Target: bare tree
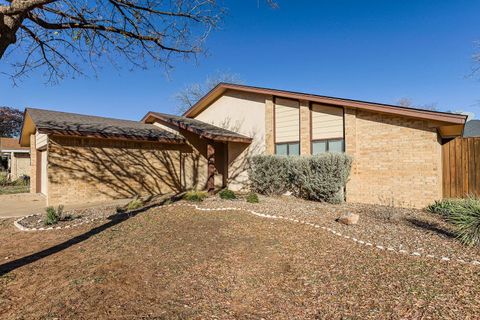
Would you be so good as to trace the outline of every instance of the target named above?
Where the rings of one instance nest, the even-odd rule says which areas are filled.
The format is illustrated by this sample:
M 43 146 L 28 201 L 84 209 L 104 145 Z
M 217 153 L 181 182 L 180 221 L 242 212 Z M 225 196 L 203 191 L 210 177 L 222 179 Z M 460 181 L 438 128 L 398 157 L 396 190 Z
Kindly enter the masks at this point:
M 233 74 L 228 72 L 216 72 L 218 73 L 208 76 L 203 83 L 195 83 L 188 86 L 178 93 L 177 93 L 175 97 L 178 102 L 177 107 L 177 113 L 182 114 L 195 104 L 199 100 L 212 89 L 220 83 L 230 83 L 239 84 L 244 83 L 237 74 Z
M 77 1 L 67 0 L 0 0 L 0 59 L 11 58 L 14 68 L 13 77 L 21 76 L 32 70 L 42 68 L 46 73 L 48 80 L 53 81 L 59 80 L 67 74 L 83 74 L 81 65 L 87 63 L 95 70 L 98 58 L 106 58 L 115 65 L 119 56 L 125 57 L 131 66 L 143 68 L 151 62 L 170 67 L 171 58 L 193 56 L 203 51 L 204 42 L 209 33 L 218 26 L 224 14 L 224 9 L 217 5 L 217 0 L 98 0 L 94 1 L 86 0 Z
M 0 107 L 0 137 L 18 137 L 20 133 L 23 119 L 23 113 L 19 110 L 14 108 L 8 107 Z
M 403 107 L 414 108 L 428 110 L 433 111 L 437 111 L 438 109 L 436 104 L 434 103 L 423 105 L 415 105 L 412 100 L 412 99 L 404 97 L 398 100 L 397 105 Z

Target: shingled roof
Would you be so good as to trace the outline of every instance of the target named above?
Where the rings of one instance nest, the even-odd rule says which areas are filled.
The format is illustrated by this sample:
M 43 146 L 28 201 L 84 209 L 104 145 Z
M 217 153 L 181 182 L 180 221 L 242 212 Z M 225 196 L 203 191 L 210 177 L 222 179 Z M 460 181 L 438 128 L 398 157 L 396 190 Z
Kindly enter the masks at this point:
M 227 141 L 248 143 L 252 143 L 252 138 L 246 136 L 226 129 L 221 128 L 216 126 L 196 119 L 173 115 L 155 112 L 150 112 L 141 120 L 145 122 L 151 122 L 157 119 L 159 120 L 196 134 L 201 137 L 217 141 Z
M 182 137 L 153 125 L 135 121 L 125 120 L 78 114 L 39 109 L 31 108 L 27 108 L 25 112 L 24 128 L 28 117 L 30 118 L 37 130 L 41 133 L 64 135 L 83 136 L 105 138 L 114 138 L 138 140 L 149 141 L 157 141 L 167 143 L 182 143 L 186 140 Z

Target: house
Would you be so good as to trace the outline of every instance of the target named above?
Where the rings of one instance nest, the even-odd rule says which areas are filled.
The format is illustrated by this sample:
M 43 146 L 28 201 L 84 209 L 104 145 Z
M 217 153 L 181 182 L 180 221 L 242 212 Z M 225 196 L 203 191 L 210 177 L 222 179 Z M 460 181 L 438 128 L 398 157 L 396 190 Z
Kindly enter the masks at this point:
M 248 158 L 256 154 L 307 155 L 328 152 L 345 152 L 354 158 L 350 180 L 346 187 L 346 201 L 402 206 L 421 207 L 442 197 L 442 144 L 462 134 L 467 116 L 462 115 L 287 91 L 221 83 L 181 116 L 150 112 L 139 122 L 89 116 L 27 108 L 20 141 L 22 146 L 30 146 L 32 155 L 32 192 L 46 193 L 48 204 L 130 197 L 137 194 L 156 194 L 195 188 L 215 189 L 227 186 L 236 191 L 248 185 Z
M 2 160 L 6 165 L 3 169 L 7 171 L 9 179 L 13 181 L 21 177 L 30 175 L 30 148 L 20 146 L 18 139 L 14 138 L 0 138 L 0 156 Z

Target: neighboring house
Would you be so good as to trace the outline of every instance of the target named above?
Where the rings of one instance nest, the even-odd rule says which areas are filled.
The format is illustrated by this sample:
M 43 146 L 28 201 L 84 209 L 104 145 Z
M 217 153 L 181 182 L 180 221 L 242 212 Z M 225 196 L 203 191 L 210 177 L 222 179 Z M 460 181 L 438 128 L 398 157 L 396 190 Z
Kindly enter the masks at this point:
M 30 175 L 30 148 L 26 147 L 21 147 L 17 138 L 0 138 L 0 157 L 6 160 L 6 170 L 8 174 L 9 179 L 13 181 L 24 175 Z
M 140 122 L 110 119 L 34 109 L 26 109 L 21 141 L 22 146 L 30 146 L 32 151 L 32 192 L 45 192 L 49 204 L 128 197 L 138 194 L 153 194 L 184 190 L 190 188 L 205 188 L 209 190 L 226 186 L 237 191 L 248 184 L 248 158 L 255 154 L 306 155 L 326 152 L 345 152 L 354 158 L 350 179 L 346 188 L 346 201 L 403 206 L 422 207 L 442 197 L 442 143 L 462 135 L 466 116 L 462 115 L 301 93 L 229 84 L 220 84 L 206 95 L 182 116 L 150 112 Z
M 463 137 L 467 138 L 472 137 L 480 137 L 480 120 L 471 120 L 466 122 L 464 130 Z

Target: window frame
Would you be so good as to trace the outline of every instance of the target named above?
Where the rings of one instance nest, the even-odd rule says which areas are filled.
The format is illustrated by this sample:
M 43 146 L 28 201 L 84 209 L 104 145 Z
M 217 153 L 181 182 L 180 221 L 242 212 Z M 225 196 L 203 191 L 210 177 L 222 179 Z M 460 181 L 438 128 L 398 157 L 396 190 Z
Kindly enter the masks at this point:
M 345 153 L 345 138 L 341 137 L 336 137 L 338 138 L 320 139 L 311 140 L 311 147 L 312 155 L 316 155 L 314 154 L 313 153 L 313 144 L 317 142 L 325 142 L 326 146 L 326 150 L 325 153 L 330 152 L 330 142 L 342 141 L 342 149 L 341 153 Z M 318 153 L 316 154 L 320 154 L 322 153 Z
M 281 142 L 275 143 L 275 155 L 279 155 L 277 152 L 277 149 L 278 145 L 286 145 L 287 149 L 287 154 L 285 155 L 280 155 L 282 156 L 299 156 L 301 152 L 300 147 L 300 141 L 290 141 L 286 142 Z M 290 153 L 290 144 L 298 144 L 298 154 L 293 155 L 291 154 Z

